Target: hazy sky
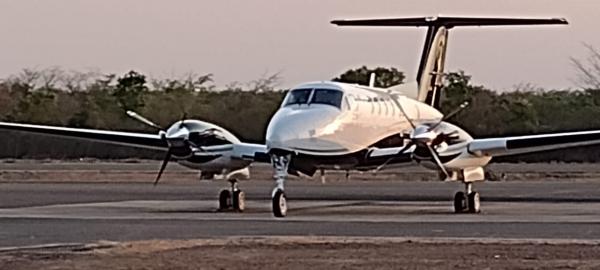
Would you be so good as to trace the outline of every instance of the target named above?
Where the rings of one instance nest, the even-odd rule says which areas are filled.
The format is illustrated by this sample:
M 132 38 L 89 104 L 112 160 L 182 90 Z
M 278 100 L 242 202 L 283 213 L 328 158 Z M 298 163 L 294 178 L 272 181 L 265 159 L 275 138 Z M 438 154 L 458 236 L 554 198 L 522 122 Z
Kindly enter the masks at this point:
M 463 69 L 473 76 L 475 82 L 499 89 L 508 89 L 515 85 L 527 83 L 548 88 L 562 88 L 574 86 L 572 79 L 576 76 L 568 57 L 585 57 L 587 53 L 581 43 L 585 42 L 600 48 L 600 36 L 598 32 L 600 1 L 511 0 L 491 1 L 443 0 L 385 1 L 329 0 L 297 1 L 267 0 L 256 1 L 198 0 L 99 0 L 95 1 L 67 0 L 1 0 L 0 8 L 0 78 L 18 72 L 23 68 L 58 66 L 68 69 L 83 70 L 91 68 L 118 74 L 134 69 L 155 77 L 166 77 L 190 72 L 214 74 L 217 84 L 223 85 L 233 81 L 250 81 L 266 73 L 281 72 L 284 87 L 305 81 L 330 79 L 344 70 L 364 64 L 371 66 L 395 66 L 406 72 L 410 78 L 414 76 L 425 32 L 424 28 L 382 29 L 356 28 L 341 28 L 328 24 L 331 19 L 444 15 L 566 17 L 570 26 L 542 26 L 530 27 L 455 29 L 450 34 L 447 70 Z

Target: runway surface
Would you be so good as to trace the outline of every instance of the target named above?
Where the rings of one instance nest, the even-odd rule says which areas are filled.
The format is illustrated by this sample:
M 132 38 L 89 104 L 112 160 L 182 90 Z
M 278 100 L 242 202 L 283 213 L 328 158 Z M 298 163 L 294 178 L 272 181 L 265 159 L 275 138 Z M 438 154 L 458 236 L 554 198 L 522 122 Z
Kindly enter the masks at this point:
M 452 213 L 452 199 L 454 192 L 463 189 L 461 184 L 453 182 L 355 181 L 323 184 L 312 181 L 288 181 L 286 189 L 290 209 L 285 219 L 272 218 L 270 205 L 271 181 L 249 181 L 240 183 L 247 196 L 247 212 L 216 212 L 218 192 L 227 185 L 222 181 L 170 182 L 166 180 L 157 187 L 142 183 L 0 183 L 0 247 L 107 240 L 119 241 L 153 239 L 179 239 L 230 236 L 298 235 L 325 236 L 461 237 L 561 239 L 600 239 L 600 181 L 580 181 L 488 182 L 477 185 L 476 189 L 481 192 L 483 213 L 477 215 Z

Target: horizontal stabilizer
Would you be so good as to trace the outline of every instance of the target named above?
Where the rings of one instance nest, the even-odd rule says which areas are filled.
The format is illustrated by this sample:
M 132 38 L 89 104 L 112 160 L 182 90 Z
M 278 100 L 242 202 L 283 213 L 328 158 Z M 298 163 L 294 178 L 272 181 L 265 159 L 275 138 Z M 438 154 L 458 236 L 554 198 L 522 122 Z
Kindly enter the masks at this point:
M 498 26 L 521 25 L 543 25 L 568 24 L 567 20 L 563 18 L 495 18 L 459 17 L 415 17 L 413 18 L 398 18 L 376 19 L 342 20 L 335 20 L 330 23 L 340 26 L 406 26 L 410 27 L 431 26 L 443 26 L 449 29 L 456 26 Z

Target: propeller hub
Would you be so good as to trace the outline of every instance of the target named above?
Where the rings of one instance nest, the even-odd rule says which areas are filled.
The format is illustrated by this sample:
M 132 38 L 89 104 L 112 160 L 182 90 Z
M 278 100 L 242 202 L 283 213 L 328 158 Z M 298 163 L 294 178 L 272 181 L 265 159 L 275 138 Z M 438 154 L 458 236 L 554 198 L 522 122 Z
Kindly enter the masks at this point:
M 180 140 L 187 139 L 189 135 L 190 131 L 185 127 L 180 127 L 182 128 L 177 127 L 175 128 L 171 127 L 167 132 L 166 134 L 166 138 L 168 141 L 173 140 Z
M 431 130 L 429 126 L 421 125 L 419 126 L 418 126 L 412 131 L 410 135 L 410 139 L 414 142 L 418 144 L 423 144 L 430 145 L 438 136 L 438 135 L 435 131 Z

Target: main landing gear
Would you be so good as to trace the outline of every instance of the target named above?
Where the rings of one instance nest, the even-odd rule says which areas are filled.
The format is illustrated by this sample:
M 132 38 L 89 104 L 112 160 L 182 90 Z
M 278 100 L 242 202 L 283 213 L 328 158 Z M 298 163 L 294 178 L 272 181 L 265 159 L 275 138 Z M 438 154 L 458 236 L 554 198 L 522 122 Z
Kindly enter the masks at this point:
M 227 210 L 232 209 L 241 212 L 245 211 L 245 193 L 238 188 L 237 181 L 236 179 L 230 179 L 231 188 L 222 190 L 219 195 L 219 210 L 224 211 L 222 210 Z
M 455 213 L 480 213 L 480 196 L 478 192 L 472 190 L 473 183 L 469 182 L 465 182 L 465 192 L 460 191 L 455 194 L 454 201 L 454 207 Z
M 286 196 L 284 190 L 284 183 L 286 179 L 289 165 L 291 159 L 291 155 L 272 155 L 271 160 L 275 171 L 274 176 L 274 180 L 276 181 L 276 185 L 272 193 L 272 207 L 273 215 L 280 218 L 286 216 L 288 211 Z

